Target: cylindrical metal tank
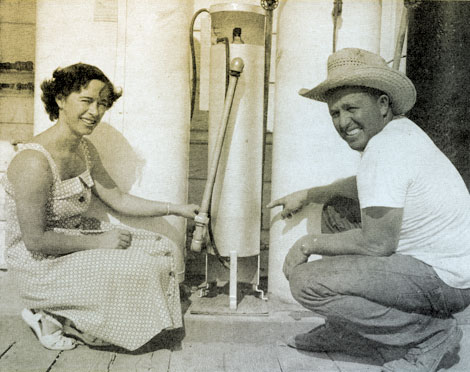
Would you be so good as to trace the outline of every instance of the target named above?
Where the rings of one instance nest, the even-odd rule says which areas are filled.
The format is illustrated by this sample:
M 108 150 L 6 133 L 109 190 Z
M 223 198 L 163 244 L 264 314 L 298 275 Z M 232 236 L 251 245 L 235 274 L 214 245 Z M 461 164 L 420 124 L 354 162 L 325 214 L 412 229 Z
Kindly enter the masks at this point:
M 238 81 L 220 160 L 212 198 L 211 219 L 217 248 L 221 256 L 230 256 L 230 251 L 237 251 L 238 257 L 254 256 L 260 254 L 261 202 L 263 133 L 264 39 L 264 25 L 265 19 L 264 10 L 258 6 L 242 4 L 218 4 L 210 8 L 211 17 L 212 39 L 210 58 L 209 137 L 209 165 L 222 117 L 226 84 L 226 45 L 223 38 L 228 39 L 230 60 L 239 56 L 244 62 L 244 69 Z
M 326 78 L 328 56 L 332 53 L 333 35 L 333 21 L 332 17 L 333 1 L 327 0 L 310 1 L 301 0 L 282 2 L 278 10 L 276 84 L 274 111 L 272 177 L 272 201 L 298 190 L 330 183 L 337 179 L 355 174 L 359 155 L 350 149 L 338 136 L 331 121 L 326 104 L 310 100 L 298 95 L 300 88 L 311 88 Z M 306 234 L 320 232 L 321 206 L 312 205 L 288 220 L 281 220 L 280 215 L 281 208 L 272 209 L 271 219 L 268 288 L 270 294 L 289 302 L 293 302 L 288 283 L 282 272 L 282 267 L 286 254 L 297 239 Z M 381 1 L 377 0 L 344 0 L 338 25 L 336 50 L 348 47 L 358 47 L 378 53 L 380 44 Z
M 51 126 L 40 99 L 40 83 L 51 76 L 55 68 L 81 62 L 95 64 L 118 86 L 122 86 L 124 93 L 122 97 L 105 116 L 91 137 L 101 155 L 107 169 L 122 189 L 140 197 L 176 203 L 185 203 L 187 198 L 190 114 L 189 83 L 189 55 L 188 30 L 194 2 L 185 0 L 125 0 L 107 1 L 81 0 L 37 0 L 37 29 L 35 91 L 35 134 Z M 126 218 L 109 213 L 105 207 L 98 204 L 92 212 L 100 217 L 134 227 L 147 229 L 165 234 L 181 248 L 177 254 L 179 281 L 183 279 L 184 266 L 183 251 L 186 233 L 186 221 L 182 218 L 172 216 L 160 218 Z

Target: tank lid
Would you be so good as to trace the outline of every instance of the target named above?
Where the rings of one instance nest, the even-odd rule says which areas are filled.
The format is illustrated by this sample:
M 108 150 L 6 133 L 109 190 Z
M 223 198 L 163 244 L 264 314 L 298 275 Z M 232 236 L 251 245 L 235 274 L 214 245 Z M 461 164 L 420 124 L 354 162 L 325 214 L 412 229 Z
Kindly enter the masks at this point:
M 213 13 L 227 11 L 246 12 L 250 12 L 260 14 L 264 16 L 265 14 L 265 10 L 259 6 L 247 4 L 231 3 L 220 3 L 222 4 L 217 4 L 210 6 L 209 10 L 211 14 Z

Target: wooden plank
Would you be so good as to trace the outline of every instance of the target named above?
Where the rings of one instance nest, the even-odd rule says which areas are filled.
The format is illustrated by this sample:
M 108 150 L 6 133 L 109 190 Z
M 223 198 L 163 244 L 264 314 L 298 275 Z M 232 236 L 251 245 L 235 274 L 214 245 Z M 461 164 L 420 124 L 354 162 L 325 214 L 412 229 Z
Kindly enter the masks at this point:
M 9 123 L 11 122 L 4 123 L 0 122 L 0 140 L 10 141 L 15 142 L 28 142 L 33 136 L 33 125 L 29 123 Z M 7 97 L 0 97 L 0 107 L 3 105 L 2 98 L 9 98 Z M 20 108 L 17 110 L 21 110 Z
M 243 345 L 237 344 L 235 345 L 230 345 L 224 352 L 224 357 L 226 369 L 227 372 L 245 372 L 249 371 L 264 372 L 282 372 L 278 361 L 276 347 L 271 345 L 255 345 L 247 344 Z
M 36 4 L 35 0 L 9 0 L 7 1 L 0 1 L 0 22 L 21 23 L 28 23 L 34 25 L 36 20 Z
M 326 353 L 313 353 L 300 351 L 283 345 L 281 346 L 277 346 L 277 356 L 282 372 L 339 372 L 341 371 L 334 361 L 330 359 Z
M 375 351 L 371 350 L 371 357 L 358 357 L 352 356 L 342 353 L 327 353 L 328 355 L 334 362 L 341 372 L 380 372 L 383 361 L 380 355 L 373 356 L 374 352 Z
M 27 334 L 23 326 L 17 317 L 7 316 L 2 316 L 0 319 L 0 359 L 16 342 L 23 337 L 23 334 Z
M 50 372 L 108 372 L 110 366 L 117 355 L 113 352 L 105 351 L 101 350 L 91 349 L 84 345 L 80 345 L 75 349 L 62 352 L 59 357 L 50 370 Z
M 2 23 L 2 29 L 0 35 L 0 50 L 2 50 L 2 61 L 9 61 L 13 62 L 18 61 L 35 61 L 35 24 L 9 23 Z
M 43 347 L 38 341 L 36 337 L 19 317 L 5 317 L 0 320 L 0 332 L 3 345 L 11 344 L 8 350 L 4 349 L 2 357 L 0 359 L 0 370 L 11 372 L 42 372 L 47 371 L 57 358 L 61 352 L 48 350 Z
M 9 274 L 8 271 L 0 270 L 0 299 L 2 299 L 1 308 L 1 312 L 0 312 L 2 321 L 8 320 L 7 325 L 8 325 L 10 321 L 13 322 L 11 328 L 12 329 L 20 328 L 28 331 L 26 334 L 29 334 L 29 327 L 25 324 L 21 318 L 20 314 L 23 306 L 19 297 L 16 286 Z
M 166 372 L 169 370 L 171 351 L 167 349 L 162 349 L 156 351 L 139 355 L 116 354 L 116 357 L 110 367 L 109 372 L 128 372 L 132 371 L 139 372 Z
M 228 343 L 189 343 L 183 345 L 182 350 L 174 351 L 171 356 L 171 360 L 169 372 L 245 372 L 249 371 L 264 372 L 280 372 L 281 370 L 276 355 L 276 347 L 269 345 L 237 344 Z
M 171 352 L 170 367 L 168 372 L 217 372 L 226 371 L 225 367 L 223 350 L 225 350 L 228 344 L 216 343 L 183 343 L 182 349 Z

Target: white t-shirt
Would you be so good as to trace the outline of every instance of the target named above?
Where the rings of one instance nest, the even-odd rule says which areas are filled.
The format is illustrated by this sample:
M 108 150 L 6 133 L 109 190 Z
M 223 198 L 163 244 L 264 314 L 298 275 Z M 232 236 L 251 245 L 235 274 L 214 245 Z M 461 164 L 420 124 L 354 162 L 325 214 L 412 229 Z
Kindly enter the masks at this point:
M 404 209 L 402 226 L 398 244 L 397 253 L 410 255 L 432 266 L 441 279 L 449 285 L 458 288 L 470 288 L 470 195 L 461 176 L 451 162 L 436 146 L 423 130 L 406 117 L 389 122 L 382 131 L 370 139 L 362 155 L 358 170 L 357 179 L 359 197 L 361 208 L 380 206 Z

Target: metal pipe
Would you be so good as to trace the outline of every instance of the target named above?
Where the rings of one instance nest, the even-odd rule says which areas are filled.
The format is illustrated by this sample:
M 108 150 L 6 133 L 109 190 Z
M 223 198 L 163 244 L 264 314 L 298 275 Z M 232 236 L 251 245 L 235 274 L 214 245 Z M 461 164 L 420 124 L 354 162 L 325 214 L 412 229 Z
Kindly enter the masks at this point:
M 199 213 L 195 218 L 196 227 L 192 239 L 191 250 L 195 252 L 200 252 L 206 235 L 209 221 L 209 211 L 216 175 L 228 122 L 238 79 L 244 67 L 244 61 L 240 58 L 235 58 L 231 61 L 229 83 L 225 100 L 224 108 L 221 125 L 219 129 L 210 166 Z
M 405 37 L 408 24 L 408 8 L 405 2 L 402 10 L 401 19 L 399 30 L 397 37 L 396 45 L 395 50 L 392 68 L 398 70 L 400 65 Z
M 194 36 L 193 34 L 194 30 L 194 26 L 196 19 L 201 13 L 205 12 L 209 13 L 208 9 L 203 8 L 197 11 L 193 16 L 191 21 L 189 35 L 191 55 L 192 67 L 192 81 L 191 100 L 190 119 L 192 119 L 194 111 L 195 102 L 197 85 L 197 77 L 196 56 L 194 44 Z
M 333 45 L 332 49 L 333 53 L 336 52 L 336 48 L 337 34 L 338 19 L 341 15 L 342 11 L 342 0 L 334 0 L 334 7 L 332 12 L 333 20 Z
M 273 9 L 277 6 L 277 2 L 271 2 L 270 4 L 266 4 L 265 39 L 265 53 L 263 99 L 263 130 L 261 170 L 261 195 L 264 195 L 265 189 L 264 181 L 265 173 L 265 164 L 267 148 L 266 142 L 268 121 L 269 97 L 269 87 L 271 64 L 272 37 L 273 15 Z M 261 206 L 260 217 L 262 222 L 264 214 L 263 206 Z M 261 223 L 260 229 L 263 230 L 263 224 Z

